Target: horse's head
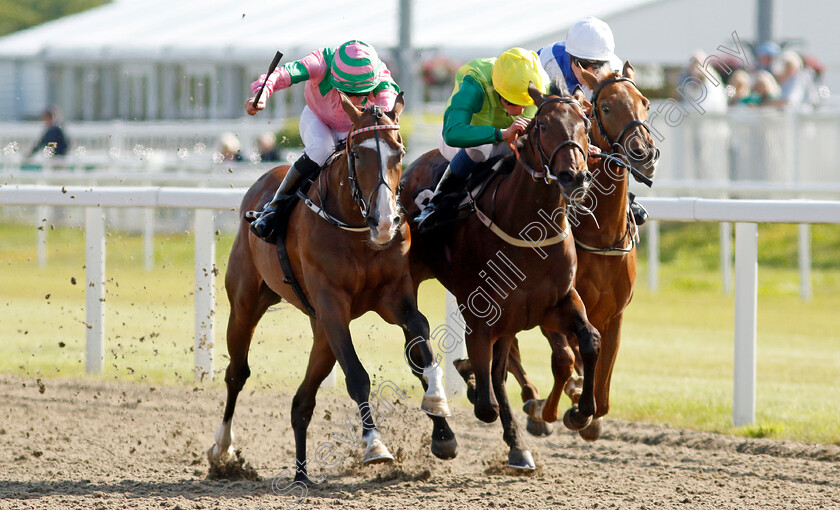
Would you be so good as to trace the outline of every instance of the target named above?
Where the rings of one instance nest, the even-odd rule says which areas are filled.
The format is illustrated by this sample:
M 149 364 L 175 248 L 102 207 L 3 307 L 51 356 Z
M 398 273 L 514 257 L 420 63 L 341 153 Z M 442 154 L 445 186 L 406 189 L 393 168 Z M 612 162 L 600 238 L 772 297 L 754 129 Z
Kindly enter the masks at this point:
M 349 178 L 354 199 L 358 205 L 370 230 L 370 241 L 375 248 L 384 248 L 393 240 L 403 220 L 397 201 L 397 193 L 402 171 L 402 161 L 405 151 L 399 131 L 399 117 L 404 107 L 403 93 L 399 93 L 392 112 L 387 112 L 381 107 L 373 105 L 362 110 L 358 108 L 345 96 L 341 94 L 342 106 L 354 125 L 347 138 L 346 145 Z
M 520 157 L 520 162 L 535 179 L 539 176 L 548 184 L 558 184 L 567 202 L 573 203 L 583 200 L 592 180 L 592 176 L 587 167 L 587 158 L 590 123 L 585 114 L 585 109 L 589 104 L 578 89 L 573 96 L 561 95 L 544 95 L 531 84 L 529 93 L 538 109 L 526 133 L 517 142 L 517 151 L 522 151 L 522 157 L 527 157 L 539 171 L 534 171 Z
M 593 138 L 596 144 L 604 150 L 620 154 L 626 157 L 627 161 L 635 171 L 650 179 L 655 174 L 655 165 L 660 153 L 655 146 L 648 120 L 649 100 L 643 96 L 633 81 L 635 72 L 630 63 L 625 62 L 621 75 L 617 72 L 599 77 L 583 69 L 582 76 L 587 85 L 594 91 L 592 97 L 592 117 L 596 125 L 593 131 Z M 644 183 L 637 174 L 634 171 L 634 177 Z

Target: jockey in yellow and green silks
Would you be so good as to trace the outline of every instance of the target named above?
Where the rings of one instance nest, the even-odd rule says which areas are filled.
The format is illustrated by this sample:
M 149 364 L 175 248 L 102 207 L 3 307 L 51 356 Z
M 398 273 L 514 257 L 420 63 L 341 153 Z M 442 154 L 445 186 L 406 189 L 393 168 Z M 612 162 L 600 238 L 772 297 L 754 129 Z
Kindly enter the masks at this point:
M 536 112 L 536 108 L 528 92 L 529 83 L 533 83 L 540 92 L 548 93 L 549 80 L 536 53 L 520 48 L 511 48 L 495 58 L 482 58 L 468 62 L 457 71 L 454 90 L 446 105 L 439 149 L 442 155 L 450 162 L 429 203 L 417 219 L 418 225 L 423 228 L 434 223 L 433 214 L 442 196 L 461 187 L 466 181 L 477 164 L 494 156 L 511 150 L 508 144 L 524 131 Z

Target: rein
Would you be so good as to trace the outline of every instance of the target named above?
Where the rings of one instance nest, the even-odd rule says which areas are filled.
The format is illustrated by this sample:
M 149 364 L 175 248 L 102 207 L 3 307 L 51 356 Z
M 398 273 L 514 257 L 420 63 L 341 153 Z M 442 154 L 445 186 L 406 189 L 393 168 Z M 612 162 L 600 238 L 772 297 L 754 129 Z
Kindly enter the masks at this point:
M 379 131 L 386 130 L 399 130 L 400 126 L 396 124 L 378 124 L 384 113 L 377 104 L 369 107 L 376 123 L 372 125 L 356 129 L 348 133 L 345 144 L 345 149 L 348 167 L 348 178 L 350 182 L 353 199 L 357 205 L 363 217 L 367 218 L 369 210 L 369 204 L 373 195 L 380 186 L 384 185 L 392 194 L 397 194 L 385 180 L 382 165 Z M 354 135 L 374 131 L 376 143 L 377 158 L 379 181 L 370 194 L 366 203 L 359 185 L 355 165 L 355 157 L 356 153 L 351 144 L 351 139 Z M 345 222 L 328 213 L 324 207 L 325 201 L 319 192 L 321 205 L 316 204 L 300 190 L 296 194 L 309 209 L 331 224 L 341 229 L 352 232 L 366 232 L 371 228 L 366 225 L 353 225 Z
M 639 90 L 634 81 L 626 77 L 615 75 L 614 76 L 601 82 L 593 93 L 591 104 L 592 104 L 593 118 L 601 136 L 607 143 L 614 152 L 610 153 L 602 153 L 593 157 L 609 156 L 617 161 L 621 158 L 618 156 L 624 148 L 621 142 L 627 134 L 634 128 L 639 127 L 647 131 L 652 137 L 652 132 L 649 124 L 645 121 L 638 119 L 629 122 L 620 132 L 613 142 L 604 127 L 597 105 L 598 96 L 605 86 L 615 83 L 628 82 L 635 88 Z M 652 180 L 628 164 L 622 162 L 618 165 L 626 169 L 638 180 L 649 187 L 652 187 Z M 653 160 L 654 164 L 659 159 L 660 155 L 660 150 L 656 147 L 654 147 L 655 154 Z
M 624 234 L 620 240 L 612 246 L 605 248 L 599 248 L 588 245 L 579 241 L 577 237 L 575 239 L 575 245 L 584 251 L 609 256 L 623 256 L 632 251 L 638 241 L 638 226 L 635 225 L 635 220 L 628 209 L 627 215 L 628 217 L 627 225 Z M 626 247 L 621 247 L 627 238 L 629 238 L 629 245 Z

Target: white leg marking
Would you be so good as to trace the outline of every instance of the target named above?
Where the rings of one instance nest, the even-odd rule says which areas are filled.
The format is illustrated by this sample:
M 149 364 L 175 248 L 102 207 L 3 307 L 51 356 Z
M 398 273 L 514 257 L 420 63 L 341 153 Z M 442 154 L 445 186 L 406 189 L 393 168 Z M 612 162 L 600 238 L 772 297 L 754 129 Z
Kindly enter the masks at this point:
M 215 444 L 212 452 L 212 456 L 215 460 L 223 463 L 234 456 L 234 450 L 232 444 L 234 439 L 234 435 L 232 431 L 232 420 L 225 423 L 224 420 L 215 433 Z
M 428 388 L 424 396 L 432 397 L 445 398 L 445 393 L 442 381 L 443 371 L 439 364 L 436 363 L 425 368 L 423 372 L 423 376 L 428 385 Z

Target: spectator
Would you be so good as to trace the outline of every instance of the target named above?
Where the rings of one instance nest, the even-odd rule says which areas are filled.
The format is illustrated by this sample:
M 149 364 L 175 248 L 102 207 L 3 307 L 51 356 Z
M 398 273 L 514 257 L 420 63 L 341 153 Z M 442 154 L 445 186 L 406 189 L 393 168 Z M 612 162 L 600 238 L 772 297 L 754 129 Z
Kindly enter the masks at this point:
M 757 106 L 766 106 L 771 105 L 780 98 L 781 90 L 776 80 L 770 72 L 762 69 L 756 72 L 753 78 L 753 92 L 741 101 L 742 103 Z
M 42 119 L 46 126 L 46 128 L 40 139 L 32 149 L 29 155 L 30 158 L 40 151 L 45 157 L 60 156 L 65 156 L 67 152 L 68 143 L 62 128 L 59 124 L 60 117 L 58 109 L 54 106 L 50 106 L 42 113 Z
M 279 153 L 276 147 L 276 137 L 274 133 L 270 132 L 265 132 L 258 137 L 257 141 L 261 162 L 273 162 L 280 161 Z
M 220 139 L 220 150 L 223 161 L 242 161 L 243 159 L 241 153 L 241 145 L 239 140 L 234 133 L 224 133 Z
M 728 103 L 730 107 L 740 104 L 746 98 L 751 94 L 751 79 L 749 73 L 742 69 L 736 69 L 730 74 L 728 88 L 727 96 L 731 92 Z
M 767 41 L 758 45 L 755 50 L 755 54 L 758 62 L 758 70 L 764 70 L 772 72 L 775 58 L 781 53 L 781 49 L 779 45 L 772 41 Z
M 708 57 L 703 51 L 697 51 L 691 58 L 687 67 L 680 76 L 677 87 L 683 99 L 703 98 L 699 104 L 703 110 L 711 112 L 726 112 L 728 99 L 722 79 L 712 67 L 701 68 Z M 702 86 L 706 91 L 696 90 Z M 709 74 L 714 80 L 710 79 Z
M 812 70 L 803 68 L 803 60 L 796 52 L 788 50 L 779 55 L 782 66 L 782 72 L 776 77 L 781 89 L 779 100 L 775 103 L 779 106 L 793 108 L 812 107 L 818 103 L 818 94 Z
M 810 70 L 813 74 L 816 84 L 822 84 L 822 76 L 825 70 L 825 66 L 823 62 L 816 57 L 811 55 L 803 56 L 803 65 L 806 70 Z

